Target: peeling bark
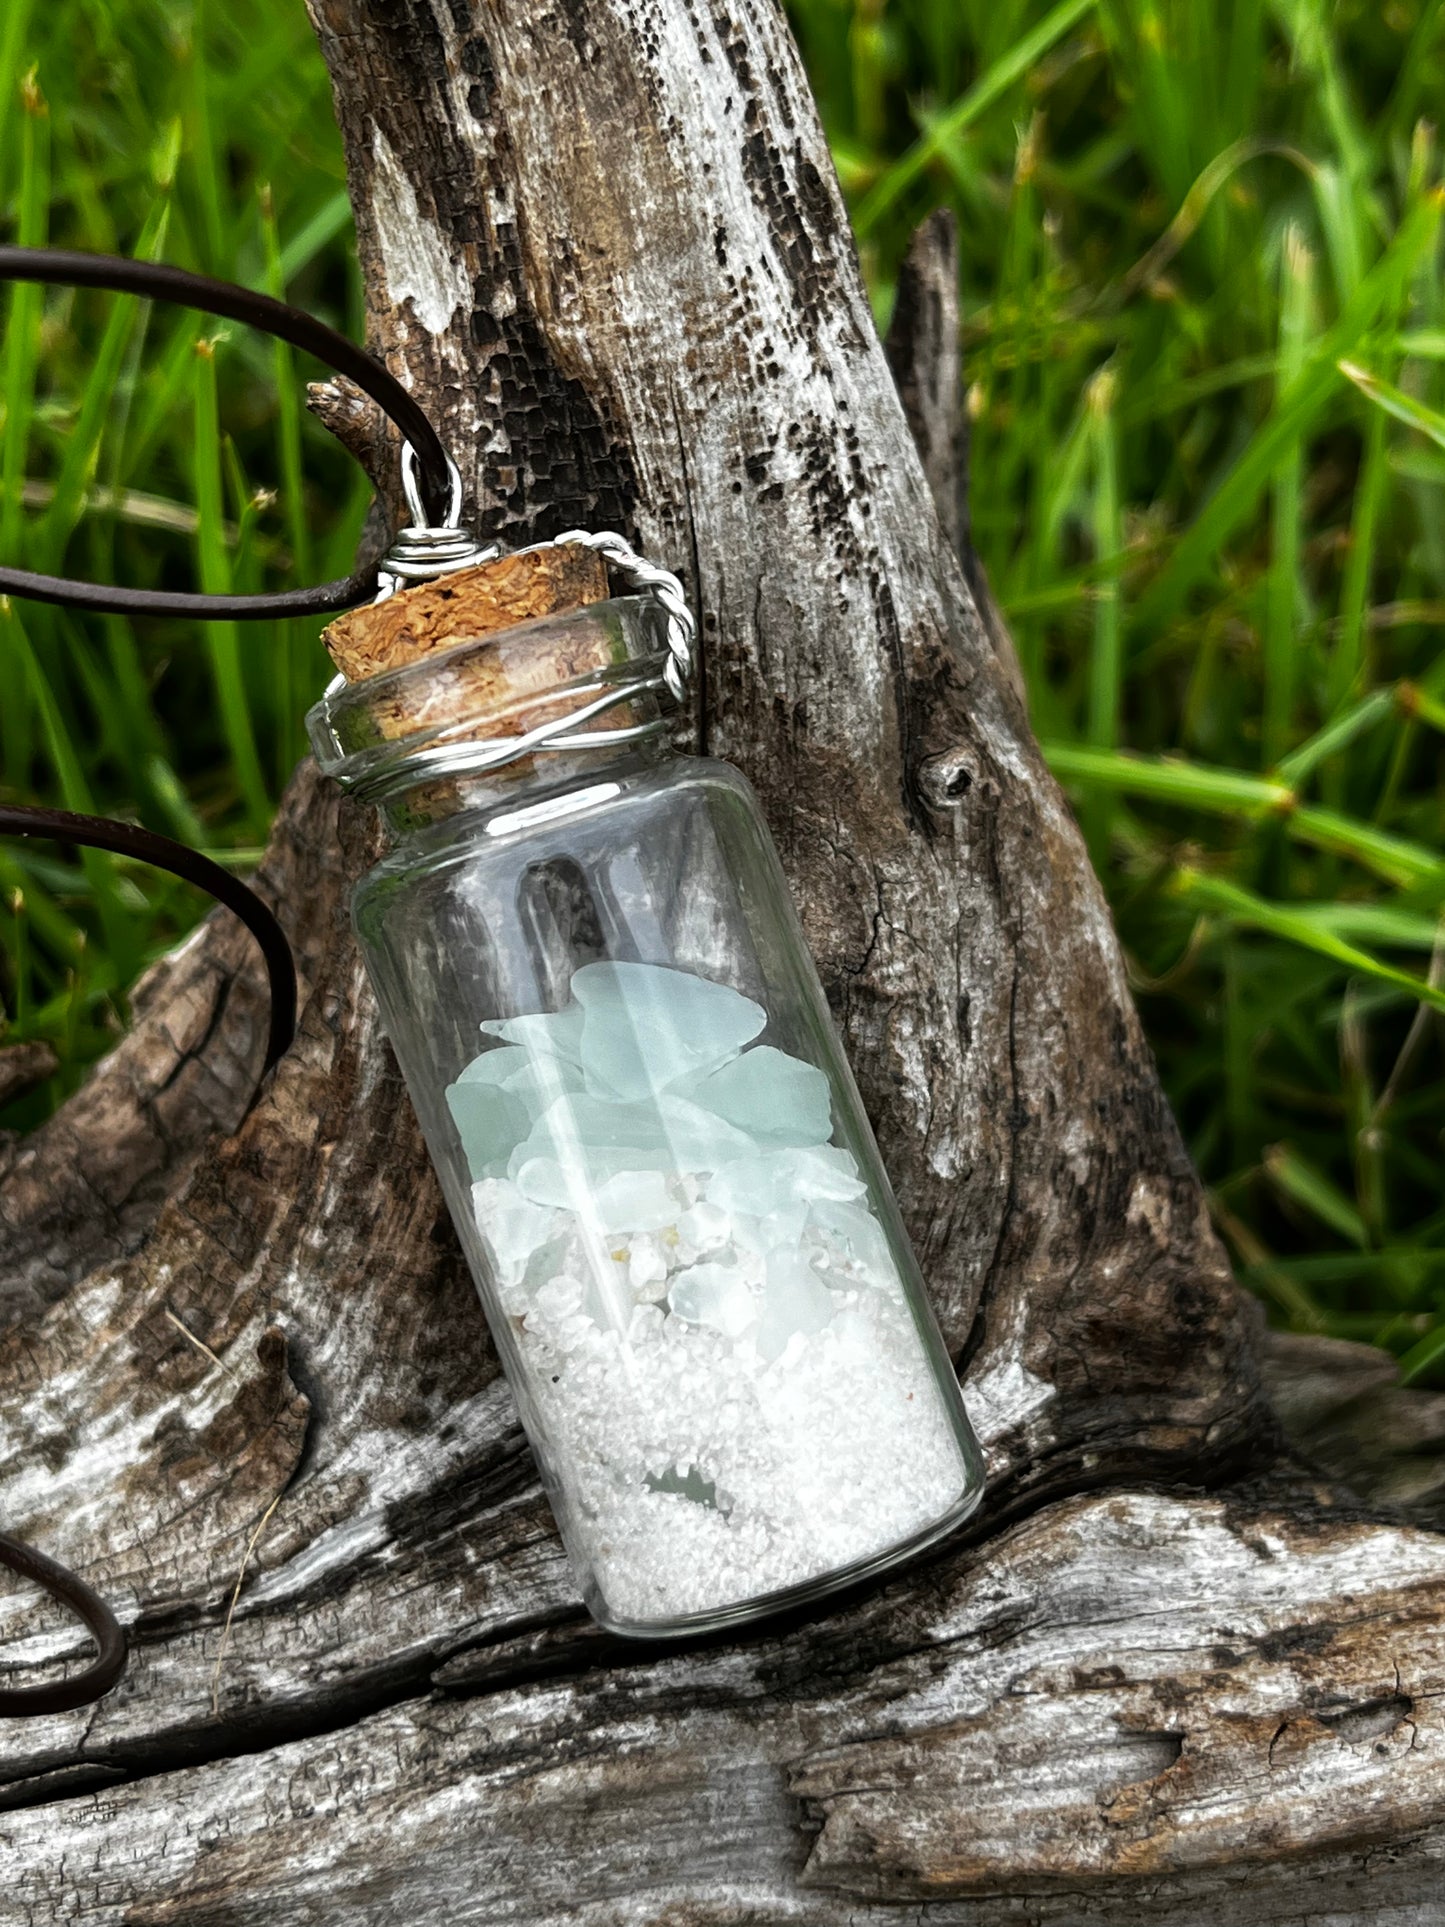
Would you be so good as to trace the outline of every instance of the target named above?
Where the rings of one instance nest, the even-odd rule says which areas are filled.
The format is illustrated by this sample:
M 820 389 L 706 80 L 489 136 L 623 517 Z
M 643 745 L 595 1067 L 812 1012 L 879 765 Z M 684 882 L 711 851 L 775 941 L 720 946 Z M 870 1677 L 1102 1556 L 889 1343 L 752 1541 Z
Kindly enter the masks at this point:
M 942 531 L 965 564 L 972 549 L 968 493 L 968 420 L 963 403 L 960 338 L 959 263 L 956 219 L 950 209 L 939 208 L 917 229 L 899 273 L 892 316 L 883 345 L 911 436 L 916 446 Z
M 988 1454 L 991 1498 L 966 1538 L 872 1592 L 744 1639 L 663 1653 L 606 1639 L 582 1614 L 353 947 L 344 900 L 377 835 L 303 768 L 284 799 L 265 878 L 306 974 L 297 1045 L 247 1109 L 261 1053 L 259 981 L 243 939 L 219 918 L 159 971 L 129 1036 L 80 1097 L 8 1159 L 0 1218 L 0 1516 L 101 1586 L 133 1629 L 131 1674 L 99 1709 L 0 1732 L 0 1849 L 0 1922 L 749 1922 L 1099 1920 L 1265 1923 L 1347 1904 L 1380 1922 L 1430 1889 L 1445 1787 L 1432 1760 L 1440 1542 L 1282 1472 L 1253 1342 L 1141 1034 L 1097 884 L 944 528 L 867 306 L 822 135 L 775 1 L 311 0 L 346 140 L 373 343 L 436 413 L 485 528 L 516 540 L 611 525 L 684 571 L 703 621 L 695 738 L 745 767 L 763 797 Z M 0 1656 L 17 1671 L 74 1662 L 77 1632 L 19 1594 L 0 1599 Z M 393 496 L 392 452 L 345 393 L 319 399 Z

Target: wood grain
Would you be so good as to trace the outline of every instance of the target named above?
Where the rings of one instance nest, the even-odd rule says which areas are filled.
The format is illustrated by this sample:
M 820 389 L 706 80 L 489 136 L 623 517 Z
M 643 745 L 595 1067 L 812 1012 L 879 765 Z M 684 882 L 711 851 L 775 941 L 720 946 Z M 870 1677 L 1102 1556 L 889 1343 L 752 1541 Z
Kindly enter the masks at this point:
M 61 1922 L 158 1924 L 483 1922 L 492 1927 L 752 1927 L 1113 1923 L 1212 1927 L 1301 1927 L 1366 1919 L 1423 1927 L 1441 1919 L 1445 1840 L 1445 1761 L 1440 1712 L 1445 1656 L 1437 1608 L 1445 1551 L 1432 1534 L 1316 1520 L 1225 1502 L 1133 1494 L 1076 1499 L 1051 1508 L 969 1556 L 925 1567 L 823 1622 L 703 1652 L 625 1655 L 603 1638 L 523 1630 L 475 1652 L 434 1691 L 300 1741 L 5 1818 L 0 1863 L 14 1918 Z

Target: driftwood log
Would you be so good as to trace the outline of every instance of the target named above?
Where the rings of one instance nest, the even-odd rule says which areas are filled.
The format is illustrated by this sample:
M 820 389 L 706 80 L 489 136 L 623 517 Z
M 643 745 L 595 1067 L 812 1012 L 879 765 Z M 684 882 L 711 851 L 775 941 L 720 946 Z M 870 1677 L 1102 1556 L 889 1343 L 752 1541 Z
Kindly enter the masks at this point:
M 1432 1533 L 1441 1401 L 1402 1402 L 1376 1353 L 1262 1336 L 1232 1284 L 1131 1007 L 1118 948 L 1074 825 L 1029 736 L 1010 651 L 959 519 L 948 235 L 927 229 L 905 282 L 891 370 L 873 327 L 824 141 L 777 0 L 311 0 L 346 140 L 374 345 L 437 413 L 484 525 L 519 541 L 578 524 L 617 528 L 685 572 L 703 623 L 692 740 L 743 765 L 763 796 L 990 1459 L 991 1495 L 970 1533 L 881 1587 L 740 1639 L 665 1651 L 606 1639 L 581 1611 L 354 950 L 344 906 L 377 835 L 303 767 L 286 796 L 261 878 L 295 941 L 305 982 L 298 1043 L 259 1090 L 264 995 L 245 936 L 215 917 L 143 984 L 131 1033 L 50 1125 L 0 1149 L 0 1520 L 88 1574 L 132 1630 L 131 1672 L 98 1708 L 0 1728 L 0 1922 L 248 1927 L 314 1923 L 864 1924 L 1445 1922 L 1445 1544 Z M 0 1597 L 0 1661 L 16 1680 L 82 1661 L 79 1629 L 19 1589 Z M 353 397 L 331 389 L 318 405 L 391 491 L 395 459 Z

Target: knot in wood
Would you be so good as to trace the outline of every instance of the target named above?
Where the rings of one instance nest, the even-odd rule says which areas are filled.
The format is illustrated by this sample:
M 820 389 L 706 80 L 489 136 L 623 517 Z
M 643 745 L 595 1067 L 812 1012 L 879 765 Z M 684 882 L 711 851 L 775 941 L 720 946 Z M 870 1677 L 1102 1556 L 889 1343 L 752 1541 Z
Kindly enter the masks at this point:
M 919 787 L 927 802 L 937 809 L 949 810 L 958 808 L 972 788 L 974 776 L 964 752 L 955 748 L 923 759 L 918 771 Z

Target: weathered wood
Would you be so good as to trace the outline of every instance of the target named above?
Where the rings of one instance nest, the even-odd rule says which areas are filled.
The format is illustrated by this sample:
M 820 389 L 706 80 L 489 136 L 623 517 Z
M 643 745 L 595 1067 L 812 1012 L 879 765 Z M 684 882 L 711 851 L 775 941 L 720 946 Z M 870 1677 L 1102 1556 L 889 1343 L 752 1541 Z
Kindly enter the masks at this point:
M 1357 1517 L 1320 1481 L 1206 1498 L 1144 1493 L 1264 1472 L 1279 1438 L 1258 1384 L 1254 1343 L 1144 1045 L 1100 894 L 938 517 L 866 304 L 817 118 L 775 0 L 725 7 L 686 0 L 312 0 L 346 138 L 374 343 L 436 412 L 486 527 L 517 539 L 610 524 L 686 572 L 703 622 L 696 739 L 743 764 L 763 795 L 989 1455 L 991 1496 L 970 1537 L 859 1601 L 726 1645 L 664 1656 L 604 1639 L 582 1615 L 354 951 L 344 897 L 377 848 L 376 830 L 302 770 L 284 801 L 264 881 L 299 948 L 306 982 L 298 1044 L 242 1117 L 260 1058 L 258 975 L 245 939 L 218 918 L 158 975 L 133 1032 L 80 1098 L 9 1157 L 0 1227 L 0 1515 L 106 1589 L 135 1633 L 131 1675 L 99 1709 L 0 1731 L 0 1825 L 0 1922 L 623 1921 L 1049 1920 L 1284 1921 L 1339 1903 L 1380 1922 L 1429 1893 L 1445 1799 L 1430 1735 L 1440 1658 L 1429 1610 L 1443 1555 L 1427 1533 Z M 0 1656 L 13 1667 L 74 1661 L 76 1630 L 17 1593 L 0 1600 Z M 334 395 L 387 492 L 396 486 L 384 437 Z
M 1303 1334 L 1268 1333 L 1261 1348 L 1262 1374 L 1276 1411 L 1302 1461 L 1325 1476 L 1343 1483 L 1351 1493 L 1378 1506 L 1407 1509 L 1413 1521 L 1445 1525 L 1445 1394 L 1399 1385 L 1396 1359 L 1375 1347 Z
M 41 1040 L 37 1040 L 0 1047 L 0 1103 L 7 1103 L 27 1093 L 55 1073 L 60 1061 L 51 1045 Z
M 6 1864 L 20 1873 L 15 1916 L 60 1924 L 125 1919 L 136 1927 L 411 1923 L 695 1927 L 788 1922 L 800 1927 L 1099 1923 L 1112 1927 L 1300 1927 L 1365 1919 L 1424 1927 L 1445 1918 L 1445 1638 L 1438 1609 L 1445 1547 L 1434 1535 L 1311 1519 L 1234 1503 L 1130 1494 L 1061 1502 L 972 1555 L 923 1569 L 806 1634 L 757 1635 L 735 1646 L 619 1664 L 615 1646 L 530 1635 L 496 1642 L 444 1676 L 448 1690 L 275 1750 L 5 1818 Z
M 1027 698 L 1013 639 L 994 599 L 985 566 L 973 542 L 970 491 L 970 419 L 964 403 L 960 338 L 959 259 L 956 220 L 951 209 L 939 208 L 917 229 L 898 275 L 893 313 L 884 345 L 913 442 L 917 447 L 942 531 L 960 558 L 973 602 L 1007 679 L 1021 703 Z
M 917 229 L 898 274 L 892 314 L 883 346 L 943 534 L 964 562 L 973 554 L 969 492 L 969 426 L 963 398 L 960 330 L 959 257 L 956 219 L 951 209 L 939 208 Z

